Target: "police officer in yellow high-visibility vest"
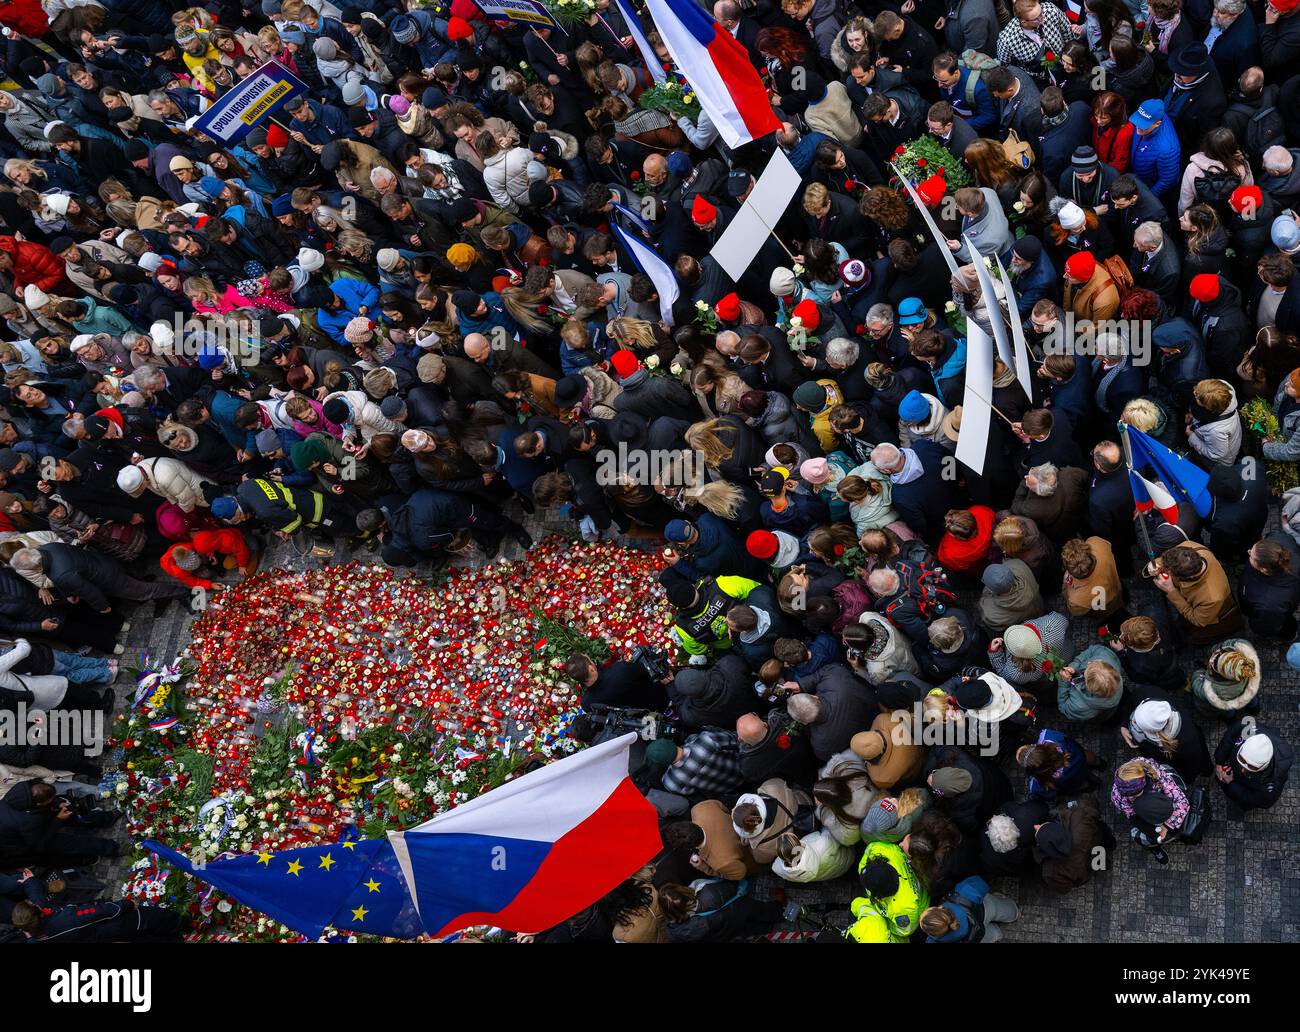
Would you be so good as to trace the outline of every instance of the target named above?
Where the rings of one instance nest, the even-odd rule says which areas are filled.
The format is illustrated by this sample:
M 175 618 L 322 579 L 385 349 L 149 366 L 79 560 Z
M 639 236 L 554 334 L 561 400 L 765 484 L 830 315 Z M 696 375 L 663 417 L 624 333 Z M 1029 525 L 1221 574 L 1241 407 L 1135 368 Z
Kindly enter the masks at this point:
M 355 531 L 355 521 L 342 518 L 337 509 L 323 493 L 302 487 L 290 487 L 269 479 L 256 478 L 244 481 L 237 488 L 234 497 L 227 496 L 214 499 L 210 506 L 213 516 L 231 523 L 238 523 L 250 518 L 257 519 L 285 537 L 301 530 L 333 537 Z
M 903 939 L 911 935 L 917 928 L 921 913 L 929 906 L 928 890 L 914 870 L 909 857 L 899 845 L 886 842 L 872 842 L 867 846 L 859 865 L 858 873 L 864 895 L 885 918 L 892 931 Z
M 898 935 L 877 902 L 865 897 L 857 897 L 850 903 L 850 910 L 856 922 L 845 931 L 845 937 L 851 941 L 861 943 L 903 943 L 907 941 L 906 936 Z

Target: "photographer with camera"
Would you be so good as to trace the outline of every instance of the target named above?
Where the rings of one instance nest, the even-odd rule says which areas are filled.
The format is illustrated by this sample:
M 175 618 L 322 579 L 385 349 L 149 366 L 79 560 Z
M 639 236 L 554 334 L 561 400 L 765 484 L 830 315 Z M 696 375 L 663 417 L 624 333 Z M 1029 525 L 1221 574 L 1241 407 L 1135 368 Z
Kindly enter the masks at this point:
M 750 712 L 754 704 L 753 678 L 745 661 L 735 654 L 725 654 L 708 670 L 686 668 L 679 670 L 667 691 L 676 715 L 675 724 L 683 734 L 689 734 L 709 726 L 732 727 L 741 716 Z
M 90 810 L 83 800 L 71 800 L 57 795 L 53 786 L 43 782 L 25 781 L 12 787 L 0 801 L 0 868 L 7 869 L 25 866 L 88 866 L 101 857 L 117 857 L 121 846 L 115 841 L 86 833 L 83 828 L 108 826 L 120 815 L 107 811 Z
M 583 653 L 575 652 L 566 660 L 565 671 L 582 687 L 581 705 L 588 709 L 595 705 L 622 708 L 636 708 L 661 711 L 668 705 L 667 686 L 674 679 L 666 663 L 649 654 L 637 657 L 640 661 L 614 661 L 600 667 Z M 658 673 L 658 677 L 652 676 L 652 671 Z

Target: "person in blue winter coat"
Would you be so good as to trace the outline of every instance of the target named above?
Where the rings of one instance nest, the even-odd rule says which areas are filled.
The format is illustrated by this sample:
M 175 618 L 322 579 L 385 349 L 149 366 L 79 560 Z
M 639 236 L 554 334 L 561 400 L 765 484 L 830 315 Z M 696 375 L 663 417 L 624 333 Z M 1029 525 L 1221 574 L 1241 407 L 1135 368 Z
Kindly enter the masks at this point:
M 492 290 L 479 295 L 470 290 L 460 289 L 451 294 L 451 304 L 456 308 L 460 332 L 464 337 L 477 332 L 492 341 L 494 328 L 499 327 L 504 330 L 508 338 L 519 338 L 521 328 L 505 308 L 498 293 Z
M 982 79 L 981 73 L 960 66 L 955 53 L 944 52 L 935 57 L 932 63 L 932 74 L 939 87 L 940 99 L 948 101 L 956 113 L 965 119 L 967 125 L 980 135 L 996 130 L 998 123 L 998 111 L 997 102 Z
M 318 308 L 317 321 L 320 328 L 349 353 L 352 347 L 343 334 L 349 321 L 361 315 L 376 315 L 380 293 L 375 287 L 363 280 L 341 277 L 328 284 L 332 296 L 331 306 Z
M 941 904 L 927 908 L 920 917 L 919 925 L 927 943 L 951 942 L 992 943 L 1000 941 L 1004 935 L 998 925 L 1016 921 L 1021 916 L 1017 904 L 1009 898 L 990 891 L 988 883 L 978 876 L 972 876 L 960 881 Z
M 1058 300 L 1060 277 L 1038 237 L 1027 235 L 1013 243 L 1008 271 L 1013 278 L 1018 312 L 1022 320 L 1028 319 L 1036 303 L 1044 299 Z
M 1131 172 L 1146 184 L 1158 199 L 1167 200 L 1171 191 L 1181 180 L 1181 148 L 1173 122 L 1167 118 L 1164 103 L 1158 99 L 1144 101 L 1130 118 L 1134 131 L 1130 163 Z
M 771 530 L 783 530 L 797 537 L 802 537 L 815 527 L 826 523 L 829 518 L 829 510 L 826 503 L 818 496 L 799 489 L 797 484 L 791 483 L 787 475 L 788 471 L 776 466 L 761 478 L 760 489 L 767 498 L 760 507 L 759 515 L 765 527 Z
M 725 521 L 708 512 L 700 512 L 689 521 L 680 519 L 671 520 L 665 527 L 664 536 L 679 557 L 674 568 L 683 575 L 696 580 L 715 575 L 734 575 L 753 576 L 762 573 L 761 566 L 745 551 L 739 538 Z

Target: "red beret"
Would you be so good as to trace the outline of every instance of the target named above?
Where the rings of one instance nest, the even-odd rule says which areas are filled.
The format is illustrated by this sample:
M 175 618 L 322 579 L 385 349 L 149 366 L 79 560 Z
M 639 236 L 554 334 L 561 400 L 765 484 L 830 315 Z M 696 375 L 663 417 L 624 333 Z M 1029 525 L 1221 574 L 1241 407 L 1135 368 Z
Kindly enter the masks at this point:
M 763 559 L 769 559 L 776 555 L 778 548 L 778 540 L 772 532 L 760 529 L 750 533 L 746 540 L 747 551 L 756 558 Z
M 1233 190 L 1229 200 L 1231 208 L 1238 214 L 1243 214 L 1248 207 L 1253 215 L 1262 204 L 1262 191 L 1260 187 L 1255 185 L 1242 185 Z
M 1214 274 L 1203 273 L 1193 277 L 1189 286 L 1189 294 L 1195 301 L 1206 303 L 1217 299 L 1220 293 L 1220 281 L 1218 275 Z
M 692 205 L 691 213 L 693 222 L 698 226 L 703 226 L 711 223 L 717 218 L 717 209 L 702 194 L 697 194 Z
M 816 302 L 810 298 L 806 298 L 798 303 L 794 308 L 791 315 L 800 319 L 804 328 L 808 330 L 816 330 L 820 324 L 820 314 Z
M 473 38 L 474 32 L 468 21 L 458 16 L 454 16 L 449 19 L 447 34 L 447 38 L 453 42 L 463 39 Z
M 1065 272 L 1071 279 L 1081 283 L 1090 280 L 1096 269 L 1096 260 L 1090 252 L 1082 251 L 1071 256 L 1065 263 Z
M 728 321 L 737 320 L 741 314 L 741 304 L 737 293 L 732 292 L 720 299 L 715 305 L 714 309 L 718 318 Z
M 267 136 L 267 146 L 274 148 L 284 148 L 290 141 L 289 135 L 279 125 L 273 124 L 267 128 L 266 132 Z
M 630 350 L 618 350 L 611 357 L 610 362 L 619 377 L 625 379 L 631 376 L 638 370 L 640 363 L 636 356 Z

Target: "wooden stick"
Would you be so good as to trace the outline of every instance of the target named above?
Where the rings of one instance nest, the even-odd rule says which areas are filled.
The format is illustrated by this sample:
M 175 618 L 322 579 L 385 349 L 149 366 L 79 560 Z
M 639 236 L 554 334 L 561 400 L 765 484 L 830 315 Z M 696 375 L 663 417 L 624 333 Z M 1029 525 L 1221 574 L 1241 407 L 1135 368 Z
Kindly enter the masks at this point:
M 544 37 L 542 37 L 535 27 L 530 27 L 531 30 L 537 38 L 541 39 L 544 44 L 557 59 L 558 62 L 559 55 Z
M 751 205 L 750 210 L 772 237 L 779 244 L 789 257 L 793 263 L 798 264 L 798 260 L 796 256 L 784 242 L 777 235 L 772 227 L 768 225 Z

